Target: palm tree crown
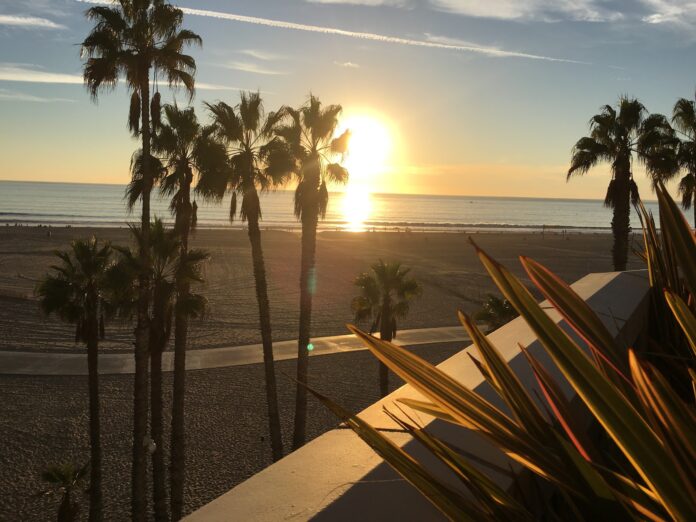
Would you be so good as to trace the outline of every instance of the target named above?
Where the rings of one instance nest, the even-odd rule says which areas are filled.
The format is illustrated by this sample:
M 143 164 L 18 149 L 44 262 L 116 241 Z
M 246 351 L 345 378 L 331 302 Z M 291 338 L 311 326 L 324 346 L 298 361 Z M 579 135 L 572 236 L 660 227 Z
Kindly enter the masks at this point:
M 685 174 L 680 181 L 678 189 L 682 199 L 682 207 L 687 210 L 694 206 L 694 218 L 696 227 L 696 102 L 682 98 L 676 102 L 673 110 L 672 123 L 676 130 L 684 136 L 679 141 L 676 154 L 678 166 Z
M 295 165 L 287 143 L 275 134 L 285 114 L 285 110 L 265 114 L 260 93 L 242 93 L 239 105 L 235 109 L 224 102 L 213 104 L 206 104 L 213 116 L 215 134 L 227 148 L 231 168 L 225 176 L 203 176 L 197 190 L 209 197 L 221 198 L 228 189 L 232 192 L 230 212 L 230 220 L 234 219 L 237 213 L 237 195 L 241 196 L 242 200 L 239 215 L 243 222 L 252 215 L 259 219 L 261 214 L 258 191 L 266 191 L 285 183 Z
M 86 60 L 84 78 L 90 93 L 95 98 L 101 89 L 113 89 L 117 84 L 119 77 L 123 76 L 130 90 L 134 91 L 132 101 L 137 97 L 139 106 L 139 90 L 144 82 L 149 82 L 150 69 L 154 66 L 155 80 L 159 72 L 163 74 L 171 86 L 183 85 L 191 96 L 194 91 L 195 60 L 181 51 L 189 44 L 201 44 L 201 38 L 191 31 L 179 29 L 184 18 L 182 11 L 163 0 L 119 0 L 114 6 L 97 6 L 89 8 L 86 15 L 96 25 L 82 43 L 82 53 Z M 137 131 L 137 111 L 135 120 L 131 117 L 129 121 L 132 130 Z
M 87 342 L 88 315 L 94 308 L 100 318 L 101 330 L 103 330 L 104 314 L 111 310 L 110 301 L 104 290 L 109 287 L 108 281 L 111 265 L 112 250 L 109 243 L 100 244 L 94 236 L 87 240 L 79 240 L 72 242 L 70 251 L 54 253 L 62 260 L 60 264 L 50 266 L 53 272 L 47 275 L 39 284 L 37 290 L 42 310 L 48 314 L 56 314 L 61 320 L 76 325 L 75 342 Z
M 409 311 L 411 301 L 423 292 L 419 284 L 414 278 L 409 277 L 410 269 L 405 267 L 399 262 L 385 262 L 381 260 L 371 266 L 372 272 L 360 274 L 356 279 L 354 284 L 359 288 L 359 295 L 353 298 L 351 305 L 354 315 L 355 321 L 372 320 L 370 331 L 375 331 L 382 323 L 383 318 L 390 322 L 386 327 L 393 338 L 396 334 L 397 326 L 396 319 L 406 316 Z
M 612 171 L 612 181 L 608 188 L 605 200 L 606 205 L 613 208 L 616 204 L 617 196 L 617 178 L 629 179 L 631 199 L 635 202 L 639 196 L 637 187 L 633 179 L 632 166 L 632 158 L 634 153 L 643 164 L 653 180 L 663 179 L 674 172 L 674 166 L 670 159 L 668 146 L 673 143 L 674 135 L 668 121 L 663 115 L 655 114 L 647 115 L 645 107 L 636 99 L 621 97 L 618 104 L 618 111 L 610 105 L 603 106 L 600 112 L 590 119 L 590 135 L 579 140 L 574 147 L 570 167 L 567 175 L 569 179 L 574 174 L 584 174 L 601 162 L 610 162 Z
M 348 130 L 335 139 L 334 135 L 342 108 L 339 104 L 322 107 L 320 100 L 311 94 L 308 102 L 299 109 L 285 108 L 291 123 L 278 129 L 278 133 L 285 139 L 298 162 L 298 183 L 295 194 L 295 215 L 301 219 L 308 217 L 307 212 L 311 212 L 311 216 L 325 216 L 328 203 L 328 195 L 327 182 L 346 183 L 348 179 L 348 171 L 338 162 L 334 161 L 338 155 L 344 154 L 347 150 L 350 134 Z

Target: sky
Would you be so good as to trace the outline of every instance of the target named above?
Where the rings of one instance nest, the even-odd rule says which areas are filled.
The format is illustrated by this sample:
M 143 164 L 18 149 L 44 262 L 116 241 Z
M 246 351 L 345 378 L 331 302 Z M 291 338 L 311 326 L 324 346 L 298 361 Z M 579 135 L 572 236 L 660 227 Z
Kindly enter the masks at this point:
M 341 103 L 346 121 L 375 121 L 389 139 L 374 142 L 389 149 L 376 154 L 381 165 L 368 173 L 370 190 L 381 192 L 575 198 L 603 198 L 609 178 L 607 167 L 597 167 L 582 179 L 565 180 L 572 145 L 587 132 L 588 119 L 603 105 L 615 103 L 621 94 L 638 97 L 651 112 L 669 113 L 677 97 L 692 97 L 696 86 L 696 3 L 680 0 L 180 0 L 173 3 L 185 9 L 184 26 L 202 36 L 204 46 L 189 50 L 197 62 L 197 92 L 193 103 L 202 121 L 207 118 L 202 102 L 222 100 L 236 105 L 240 90 L 260 90 L 267 111 L 285 105 L 300 106 L 312 91 L 325 103 Z M 108 183 L 127 183 L 130 157 L 138 145 L 127 131 L 128 94 L 122 86 L 92 102 L 81 81 L 80 43 L 91 28 L 83 13 L 90 5 L 80 0 L 0 0 L 0 179 Z M 651 192 L 646 177 L 638 165 L 636 177 L 644 197 Z M 187 96 L 162 89 L 164 99 L 186 105 Z

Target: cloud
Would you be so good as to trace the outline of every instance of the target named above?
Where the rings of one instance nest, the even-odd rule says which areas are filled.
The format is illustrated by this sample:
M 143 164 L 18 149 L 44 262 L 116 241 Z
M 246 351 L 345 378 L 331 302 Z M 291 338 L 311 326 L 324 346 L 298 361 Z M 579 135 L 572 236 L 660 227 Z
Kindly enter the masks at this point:
M 397 6 L 399 7 L 411 4 L 408 0 L 305 0 L 309 3 L 330 4 L 348 4 L 352 5 L 375 6 Z
M 260 50 L 250 49 L 236 51 L 239 53 L 259 60 L 266 61 L 273 61 L 283 59 L 284 57 L 280 55 Z
M 344 62 L 334 61 L 334 64 L 345 68 L 351 68 L 355 69 L 360 68 L 360 65 L 356 63 L 348 61 Z
M 668 24 L 676 26 L 686 27 L 693 26 L 696 22 L 696 5 L 693 1 L 687 0 L 640 0 L 650 13 L 641 18 L 643 21 L 651 24 Z
M 472 17 L 488 18 L 506 20 L 525 21 L 529 20 L 551 22 L 566 20 L 592 22 L 609 22 L 623 19 L 623 13 L 611 10 L 604 7 L 602 0 L 448 0 L 430 0 L 431 4 L 437 9 Z
M 227 68 L 249 73 L 265 75 L 284 75 L 288 72 L 274 70 L 260 66 L 257 64 L 246 62 L 231 62 L 226 64 L 222 64 L 222 66 Z
M 58 29 L 65 29 L 66 27 L 44 18 L 35 17 L 31 16 L 15 15 L 0 14 L 0 26 L 8 26 L 26 28 Z
M 74 74 L 49 72 L 32 65 L 26 64 L 4 63 L 0 63 L 0 81 L 32 83 L 49 84 L 72 84 L 79 85 L 83 84 L 83 77 L 79 74 Z M 224 90 L 243 90 L 242 88 L 202 82 L 196 82 L 195 87 L 200 90 L 211 90 L 215 91 Z
M 42 97 L 5 89 L 0 89 L 0 101 L 32 102 L 39 103 L 50 103 L 55 102 L 74 103 L 76 100 L 66 98 L 50 97 Z

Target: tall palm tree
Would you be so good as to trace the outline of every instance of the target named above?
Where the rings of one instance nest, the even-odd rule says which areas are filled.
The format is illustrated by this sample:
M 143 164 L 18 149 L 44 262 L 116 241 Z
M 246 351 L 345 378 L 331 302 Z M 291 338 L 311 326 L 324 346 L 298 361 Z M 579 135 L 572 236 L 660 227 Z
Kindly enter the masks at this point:
M 310 95 L 308 102 L 299 109 L 286 108 L 290 121 L 276 132 L 286 140 L 297 162 L 297 186 L 294 199 L 294 213 L 301 222 L 302 236 L 300 287 L 300 309 L 298 347 L 296 400 L 293 439 L 293 450 L 304 444 L 306 435 L 308 354 L 310 335 L 313 294 L 315 290 L 315 269 L 316 235 L 319 219 L 325 216 L 329 197 L 327 182 L 346 183 L 348 179 L 348 171 L 334 159 L 346 152 L 350 134 L 348 130 L 339 137 L 334 137 L 335 132 L 342 109 L 340 105 L 329 105 L 324 108 L 317 97 Z
M 239 213 L 241 220 L 248 222 L 248 235 L 250 240 L 263 351 L 267 404 L 272 455 L 274 461 L 283 457 L 283 449 L 273 352 L 271 321 L 264 259 L 261 241 L 260 221 L 262 217 L 259 193 L 284 184 L 295 165 L 287 143 L 276 135 L 276 130 L 284 115 L 283 111 L 265 113 L 259 93 L 242 93 L 240 103 L 236 109 L 223 102 L 207 105 L 213 116 L 216 134 L 227 147 L 231 168 L 228 176 L 218 177 L 203 176 L 199 188 L 203 194 L 220 199 L 228 191 L 232 192 L 230 214 L 230 220 L 234 220 L 237 213 L 237 199 L 241 198 Z
M 170 209 L 175 217 L 174 231 L 178 238 L 180 268 L 186 268 L 188 263 L 196 260 L 190 257 L 200 251 L 189 251 L 189 237 L 197 222 L 196 202 L 191 203 L 191 190 L 195 178 L 201 176 L 222 177 L 228 168 L 225 148 L 212 137 L 212 128 L 200 126 L 193 107 L 181 109 L 174 105 L 164 105 L 165 117 L 153 140 L 153 150 L 162 166 L 159 182 L 161 194 L 170 198 Z M 177 521 L 183 515 L 183 497 L 185 473 L 185 426 L 184 409 L 186 370 L 186 354 L 190 308 L 190 289 L 191 281 L 186 270 L 174 274 L 176 296 L 175 317 L 173 402 L 172 407 L 170 477 L 170 503 L 172 518 Z M 154 503 L 164 502 L 160 494 Z
M 696 228 L 696 102 L 682 98 L 676 102 L 673 110 L 672 123 L 676 130 L 684 136 L 679 141 L 677 152 L 677 160 L 680 168 L 685 174 L 680 181 L 678 189 L 682 199 L 682 205 L 685 210 L 689 210 L 693 205 L 694 219 L 694 224 Z
M 582 138 L 575 144 L 572 153 L 571 165 L 568 171 L 567 180 L 574 174 L 584 174 L 601 162 L 610 162 L 612 176 L 605 199 L 605 205 L 613 209 L 612 229 L 614 241 L 612 251 L 614 269 L 618 271 L 625 270 L 628 256 L 630 225 L 630 205 L 639 199 L 638 188 L 633 178 L 632 163 L 634 154 L 645 166 L 653 180 L 666 178 L 674 172 L 673 162 L 668 151 L 673 142 L 673 132 L 666 118 L 658 114 L 647 115 L 646 108 L 635 98 L 620 97 L 617 109 L 607 104 L 590 121 L 590 135 Z
M 44 277 L 37 287 L 41 307 L 46 314 L 55 314 L 61 319 L 76 326 L 75 341 L 86 343 L 88 366 L 90 461 L 90 502 L 89 517 L 90 521 L 102 520 L 102 475 L 101 462 L 102 458 L 100 430 L 100 404 L 98 362 L 99 339 L 103 336 L 104 317 L 108 304 L 105 300 L 104 290 L 107 286 L 106 282 L 111 264 L 112 250 L 108 243 L 101 244 L 93 236 L 91 239 L 74 241 L 69 251 L 55 252 L 61 263 L 51 266 L 51 272 Z
M 149 264 L 150 195 L 153 182 L 153 174 L 150 167 L 151 127 L 151 102 L 156 114 L 160 96 L 150 97 L 151 69 L 154 69 L 154 79 L 161 75 L 173 86 L 183 85 L 191 97 L 194 91 L 195 60 L 182 52 L 187 45 L 202 43 L 200 37 L 189 30 L 182 30 L 183 12 L 164 0 L 120 0 L 109 6 L 94 6 L 86 11 L 86 17 L 96 25 L 82 43 L 82 54 L 85 59 L 84 80 L 91 95 L 96 98 L 100 91 L 114 89 L 120 77 L 124 77 L 127 87 L 132 92 L 128 126 L 135 135 L 140 134 L 142 141 L 142 158 L 143 176 L 141 225 L 143 240 L 142 258 L 145 265 Z M 135 341 L 135 366 L 132 487 L 132 513 L 134 520 L 144 520 L 146 513 L 146 450 L 144 442 L 147 435 L 148 343 L 148 314 L 150 295 L 149 271 L 143 270 L 141 275 Z
M 351 305 L 356 323 L 365 320 L 371 320 L 370 334 L 379 328 L 381 340 L 391 341 L 397 335 L 397 319 L 405 317 L 409 312 L 411 301 L 422 294 L 422 288 L 416 280 L 409 276 L 410 270 L 397 261 L 385 263 L 382 259 L 371 266 L 371 271 L 360 274 L 355 280 L 354 284 L 359 290 L 359 294 L 353 298 Z M 389 387 L 388 368 L 383 363 L 379 362 L 379 372 L 380 392 L 382 397 L 387 396 Z

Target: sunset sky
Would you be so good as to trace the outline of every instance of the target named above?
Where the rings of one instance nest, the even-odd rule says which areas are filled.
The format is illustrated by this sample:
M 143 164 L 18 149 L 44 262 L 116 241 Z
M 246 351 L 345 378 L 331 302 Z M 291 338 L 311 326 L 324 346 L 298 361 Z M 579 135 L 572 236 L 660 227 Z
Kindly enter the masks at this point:
M 679 0 L 484 0 L 181 0 L 175 4 L 189 9 L 183 25 L 202 35 L 204 47 L 191 49 L 198 63 L 196 106 L 203 116 L 202 101 L 222 100 L 235 105 L 239 89 L 260 90 L 270 111 L 283 104 L 300 105 L 311 90 L 326 103 L 342 103 L 347 121 L 370 122 L 385 139 L 366 140 L 386 149 L 374 154 L 379 164 L 365 176 L 374 192 L 602 198 L 608 181 L 606 168 L 595 169 L 583 180 L 564 182 L 571 147 L 587 130 L 587 122 L 602 104 L 615 102 L 620 94 L 636 95 L 650 111 L 668 113 L 677 97 L 692 97 L 696 83 L 696 4 Z M 0 179 L 126 183 L 130 156 L 138 144 L 126 131 L 128 101 L 125 89 L 103 94 L 95 105 L 82 85 L 79 44 L 91 27 L 82 14 L 89 4 L 75 0 L 0 0 Z M 641 172 L 637 177 L 645 196 L 650 190 Z M 179 93 L 178 102 L 185 105 L 187 99 Z

